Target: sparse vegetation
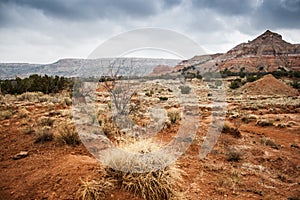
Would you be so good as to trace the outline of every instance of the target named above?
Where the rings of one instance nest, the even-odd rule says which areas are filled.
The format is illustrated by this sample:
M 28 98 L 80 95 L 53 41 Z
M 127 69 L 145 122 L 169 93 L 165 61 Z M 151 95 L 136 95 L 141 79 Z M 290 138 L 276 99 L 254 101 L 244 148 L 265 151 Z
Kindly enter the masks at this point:
M 9 119 L 13 114 L 13 112 L 9 110 L 3 110 L 5 111 L 1 111 L 0 114 L 0 120 Z
M 69 123 L 64 122 L 63 124 L 60 124 L 59 129 L 58 127 L 57 133 L 55 136 L 56 140 L 64 144 L 70 145 L 73 146 L 79 145 L 81 143 L 80 138 L 78 134 L 74 125 Z
M 180 120 L 180 113 L 179 112 L 171 111 L 172 112 L 168 112 L 168 114 L 167 114 L 171 123 L 174 124 L 179 120 Z
M 180 196 L 177 190 L 182 180 L 181 175 L 182 171 L 175 166 L 174 165 L 162 167 L 170 160 L 170 155 L 164 154 L 149 157 L 148 161 L 140 158 L 139 154 L 144 155 L 151 152 L 155 152 L 158 148 L 158 145 L 152 142 L 146 141 L 145 141 L 132 144 L 125 147 L 126 151 L 132 153 L 122 153 L 118 151 L 109 153 L 104 161 L 106 165 L 105 170 L 105 178 L 113 182 L 116 188 L 121 188 L 134 194 L 141 196 L 144 200 L 149 200 L 169 199 Z M 159 167 L 151 169 L 153 165 Z
M 39 127 L 35 132 L 35 137 L 36 135 L 35 142 L 36 143 L 42 143 L 50 141 L 52 141 L 54 138 L 53 131 L 52 133 L 51 127 L 47 126 L 43 127 Z
M 181 94 L 189 94 L 191 90 L 192 89 L 188 86 L 180 86 L 179 89 L 181 90 Z
M 168 99 L 168 97 L 159 97 L 160 101 L 167 101 Z
M 230 83 L 229 87 L 232 89 L 236 89 L 242 86 L 243 84 L 241 80 L 241 78 L 240 80 L 239 78 L 234 80 Z
M 241 159 L 241 153 L 238 151 L 234 149 L 229 149 L 227 153 L 227 161 L 232 162 L 239 162 Z
M 103 199 L 108 192 L 112 189 L 113 185 L 108 181 L 104 181 L 102 178 L 101 181 L 91 180 L 81 180 L 81 185 L 77 192 L 77 198 L 81 200 L 98 200 Z
M 241 136 L 242 136 L 240 132 L 237 128 L 233 127 L 227 123 L 226 122 L 223 126 L 222 133 L 228 134 L 231 135 L 236 138 L 241 138 Z
M 281 146 L 277 144 L 272 140 L 271 139 L 266 137 L 262 137 L 261 140 L 261 144 L 272 147 L 273 148 L 278 150 L 282 147 Z
M 259 126 L 265 127 L 268 126 L 273 126 L 274 125 L 273 121 L 266 119 L 259 119 L 261 120 L 257 120 L 256 124 Z

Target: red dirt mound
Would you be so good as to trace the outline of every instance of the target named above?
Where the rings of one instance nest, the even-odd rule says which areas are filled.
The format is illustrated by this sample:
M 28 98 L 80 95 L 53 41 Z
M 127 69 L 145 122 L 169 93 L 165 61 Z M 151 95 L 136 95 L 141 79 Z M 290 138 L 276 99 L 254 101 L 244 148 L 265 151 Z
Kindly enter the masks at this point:
M 254 82 L 248 83 L 241 87 L 240 91 L 243 93 L 254 95 L 274 95 L 293 96 L 298 96 L 299 92 L 295 89 L 287 85 L 283 82 L 277 79 L 273 76 L 273 75 L 270 74 L 266 75 L 260 79 Z

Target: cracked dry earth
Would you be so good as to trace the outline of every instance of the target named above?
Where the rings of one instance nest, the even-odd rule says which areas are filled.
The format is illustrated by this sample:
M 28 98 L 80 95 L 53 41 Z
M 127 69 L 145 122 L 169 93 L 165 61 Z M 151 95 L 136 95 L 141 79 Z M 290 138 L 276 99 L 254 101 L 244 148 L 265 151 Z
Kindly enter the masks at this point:
M 255 96 L 242 97 L 228 93 L 227 99 L 228 109 L 226 116 L 226 125 L 241 132 L 238 136 L 229 132 L 222 133 L 212 151 L 203 159 L 199 159 L 200 148 L 211 120 L 211 108 L 205 87 L 200 82 L 192 81 L 193 85 L 199 98 L 199 122 L 200 126 L 193 141 L 184 154 L 177 160 L 177 165 L 185 172 L 182 190 L 185 194 L 186 199 L 194 200 L 203 199 L 300 199 L 300 116 L 299 97 L 271 96 L 267 97 Z M 66 94 L 48 95 L 36 94 L 32 97 L 10 96 L 1 97 L 0 144 L 1 151 L 0 164 L 0 199 L 76 199 L 76 193 L 81 183 L 81 179 L 85 180 L 98 179 L 102 174 L 102 166 L 87 150 L 84 145 L 72 146 L 61 144 L 55 140 L 42 143 L 35 143 L 35 129 L 40 117 L 50 117 L 54 119 L 52 130 L 57 129 L 64 120 L 72 120 L 70 103 Z M 173 92 L 167 88 L 160 88 L 154 81 L 145 86 L 145 91 L 138 92 L 141 111 L 158 102 L 168 110 L 177 110 L 181 107 L 174 101 Z M 154 139 L 168 143 L 175 136 L 181 122 L 180 121 L 163 129 Z M 139 197 L 122 190 L 114 190 L 104 199 L 140 199 Z M 140 125 L 148 124 L 150 119 L 147 115 L 138 112 L 131 117 Z M 104 108 L 107 104 L 105 91 L 99 89 L 99 109 Z M 19 159 L 14 159 L 15 155 L 25 150 L 29 154 Z M 270 122 L 267 126 L 259 125 L 261 120 Z M 153 90 L 152 96 L 145 95 L 149 90 Z M 159 100 L 160 96 L 168 97 L 168 100 Z M 112 142 L 119 139 L 111 137 Z M 33 131 L 27 131 L 31 126 Z M 237 159 L 230 159 L 235 155 Z

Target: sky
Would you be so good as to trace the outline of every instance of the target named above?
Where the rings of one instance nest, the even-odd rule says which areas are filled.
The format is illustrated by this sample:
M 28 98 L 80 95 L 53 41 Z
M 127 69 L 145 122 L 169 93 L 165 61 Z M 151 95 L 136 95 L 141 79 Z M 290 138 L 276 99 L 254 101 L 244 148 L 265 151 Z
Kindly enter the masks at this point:
M 268 29 L 282 35 L 284 40 L 291 43 L 300 43 L 300 0 L 151 0 L 147 1 L 137 0 L 31 0 L 0 0 L 0 62 L 51 63 L 63 58 L 87 58 L 100 44 L 117 35 L 136 29 L 153 27 L 175 31 L 188 37 L 194 41 L 204 49 L 206 53 L 222 53 L 227 51 L 239 44 L 253 39 Z

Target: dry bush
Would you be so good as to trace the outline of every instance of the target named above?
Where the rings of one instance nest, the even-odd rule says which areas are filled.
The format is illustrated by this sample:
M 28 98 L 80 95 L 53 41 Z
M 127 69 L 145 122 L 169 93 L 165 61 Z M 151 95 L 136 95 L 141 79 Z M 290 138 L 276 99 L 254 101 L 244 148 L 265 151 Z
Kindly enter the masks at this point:
M 104 134 L 108 137 L 120 136 L 121 135 L 120 131 L 118 127 L 111 117 L 107 117 L 105 116 L 100 119 L 98 119 L 100 125 L 102 129 Z
M 93 180 L 90 181 L 86 180 L 87 181 L 81 180 L 81 185 L 76 194 L 77 198 L 81 200 L 98 200 L 103 199 L 108 192 L 113 188 L 113 184 L 103 179 L 99 181 Z
M 0 114 L 0 120 L 2 120 L 9 119 L 13 114 L 13 112 L 9 110 L 3 110 L 5 111 L 1 111 Z
M 272 121 L 265 119 L 261 119 L 256 122 L 257 125 L 262 127 L 269 126 L 273 126 L 274 125 Z
M 171 111 L 172 112 L 168 112 L 168 114 L 167 114 L 171 123 L 174 124 L 179 120 L 180 120 L 180 113 L 179 112 Z
M 238 162 L 242 159 L 241 157 L 241 153 L 238 151 L 234 149 L 229 149 L 227 153 L 227 161 L 234 162 Z
M 46 126 L 42 127 L 39 127 L 35 132 L 35 137 L 36 135 L 35 142 L 36 143 L 40 143 L 40 142 L 42 143 L 50 141 L 52 141 L 54 137 L 51 128 L 52 127 Z
M 147 200 L 153 200 L 179 198 L 180 194 L 177 190 L 180 186 L 182 179 L 181 175 L 183 172 L 174 165 L 165 166 L 166 163 L 169 163 L 171 155 L 166 154 L 162 154 L 150 156 L 151 158 L 141 159 L 140 155 L 151 153 L 155 152 L 158 148 L 158 144 L 148 141 L 140 141 L 122 148 L 128 153 L 120 151 L 109 152 L 109 155 L 105 156 L 104 162 L 105 164 L 105 178 L 111 182 L 114 183 L 115 187 L 124 189 Z M 158 168 L 152 166 L 154 165 Z
M 281 146 L 277 144 L 272 140 L 271 139 L 266 137 L 262 137 L 261 140 L 261 144 L 272 147 L 273 148 L 278 150 L 282 147 Z
M 256 121 L 257 120 L 257 116 L 256 115 L 248 114 L 250 115 L 246 115 L 241 118 L 241 120 L 245 123 L 250 123 L 248 122 Z
M 35 132 L 34 128 L 32 127 L 34 126 L 29 126 L 27 127 L 23 130 L 24 135 L 25 134 L 31 134 Z
M 231 135 L 236 138 L 241 138 L 242 136 L 240 132 L 237 128 L 234 127 L 230 124 L 226 122 L 225 122 L 223 126 L 222 133 L 228 134 Z
M 18 115 L 21 119 L 22 118 L 28 117 L 28 116 L 30 113 L 27 109 L 23 108 L 22 108 L 18 110 Z
M 79 145 L 81 142 L 80 138 L 77 131 L 76 130 L 75 125 L 70 123 L 64 122 L 58 126 L 55 136 L 55 138 L 57 141 L 62 143 L 65 144 L 73 146 Z
M 42 92 L 25 92 L 25 93 L 18 95 L 17 98 L 19 101 L 26 101 L 24 100 L 28 101 L 33 102 L 37 100 L 39 100 L 40 97 L 44 95 L 43 94 Z
M 51 126 L 53 125 L 55 120 L 54 119 L 54 118 L 42 116 L 42 117 L 39 118 L 37 122 L 38 126 L 42 127 L 45 126 Z

